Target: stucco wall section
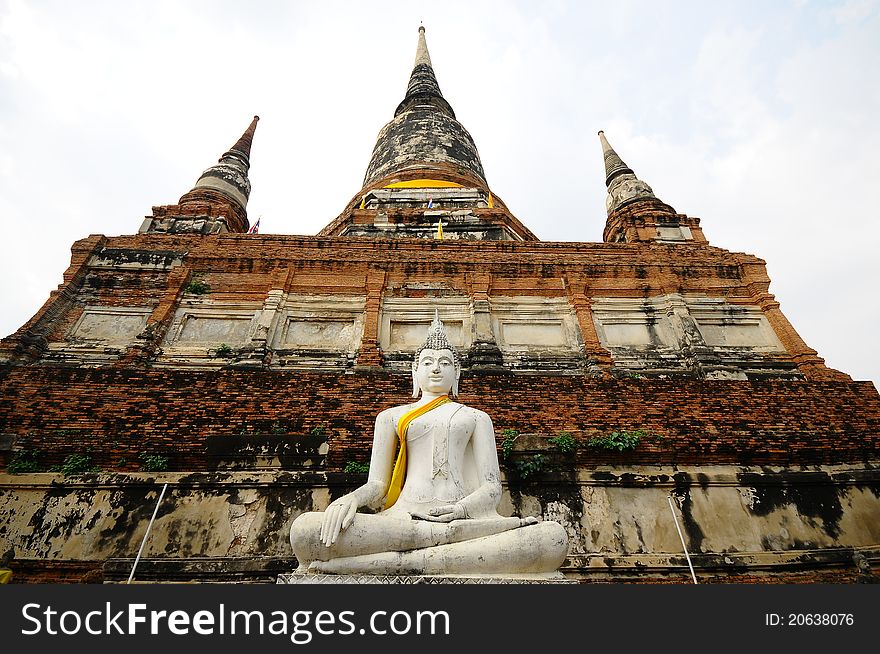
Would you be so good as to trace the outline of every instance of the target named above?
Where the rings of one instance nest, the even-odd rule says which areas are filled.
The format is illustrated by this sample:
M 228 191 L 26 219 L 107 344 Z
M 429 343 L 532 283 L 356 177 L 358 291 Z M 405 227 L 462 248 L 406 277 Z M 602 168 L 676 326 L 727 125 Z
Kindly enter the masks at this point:
M 539 477 L 527 483 L 508 479 L 500 511 L 561 521 L 572 541 L 566 566 L 568 573 L 583 573 L 592 568 L 642 565 L 670 566 L 683 552 L 667 499 L 671 493 L 690 552 L 732 567 L 760 566 L 763 553 L 788 553 L 790 557 L 833 548 L 877 548 L 880 556 L 880 472 L 852 466 L 822 466 L 796 471 L 727 466 L 693 468 L 653 466 L 628 467 L 608 466 L 570 470 L 570 474 Z M 328 475 L 323 473 L 270 471 L 191 474 L 85 475 L 71 479 L 49 474 L 18 476 L 0 475 L 0 512 L 10 517 L 0 526 L 0 541 L 15 546 L 20 558 L 95 560 L 131 557 L 136 553 L 164 482 L 170 483 L 143 555 L 148 558 L 231 557 L 289 557 L 288 530 L 293 519 L 304 511 L 323 509 L 333 499 L 362 482 L 362 475 Z

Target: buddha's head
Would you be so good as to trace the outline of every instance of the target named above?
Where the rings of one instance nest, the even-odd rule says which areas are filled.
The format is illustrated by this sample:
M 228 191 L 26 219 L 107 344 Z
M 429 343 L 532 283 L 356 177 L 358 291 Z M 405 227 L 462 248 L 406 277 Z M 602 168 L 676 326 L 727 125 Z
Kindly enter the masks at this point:
M 435 311 L 435 318 L 429 328 L 425 342 L 416 352 L 412 366 L 413 390 L 413 397 L 417 398 L 420 391 L 435 394 L 449 393 L 454 397 L 458 395 L 458 386 L 461 370 L 461 365 L 459 357 L 450 343 L 439 315 Z

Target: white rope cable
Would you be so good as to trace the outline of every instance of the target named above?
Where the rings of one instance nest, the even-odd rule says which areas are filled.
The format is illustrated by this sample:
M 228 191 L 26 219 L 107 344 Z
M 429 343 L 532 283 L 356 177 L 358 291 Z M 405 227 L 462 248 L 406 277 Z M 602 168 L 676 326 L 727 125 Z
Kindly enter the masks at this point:
M 685 542 L 673 505 L 671 494 L 667 497 L 675 525 L 683 547 L 694 584 L 698 584 L 690 557 Z
M 163 498 L 168 485 L 168 483 L 165 483 L 158 499 L 140 547 L 132 568 L 127 584 L 130 584 L 133 578 L 137 566 L 145 545 L 158 511 L 159 506 Z

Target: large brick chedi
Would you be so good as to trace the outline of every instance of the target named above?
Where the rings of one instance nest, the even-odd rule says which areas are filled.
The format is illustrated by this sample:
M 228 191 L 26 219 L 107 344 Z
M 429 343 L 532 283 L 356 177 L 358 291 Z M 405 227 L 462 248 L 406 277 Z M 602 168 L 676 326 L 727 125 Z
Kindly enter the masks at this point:
M 319 508 L 363 481 L 375 414 L 408 398 L 410 359 L 437 309 L 463 359 L 462 400 L 493 417 L 505 479 L 504 511 L 560 521 L 572 543 L 563 573 L 579 580 L 687 581 L 689 577 L 668 496 L 700 577 L 714 581 L 856 581 L 880 556 L 880 397 L 873 385 L 827 367 L 788 321 L 771 293 L 764 260 L 710 246 L 699 219 L 681 214 L 657 197 L 599 133 L 609 195 L 603 243 L 541 242 L 490 188 L 475 143 L 441 93 L 420 27 L 415 65 L 402 102 L 378 137 L 363 183 L 339 215 L 314 237 L 248 234 L 249 163 L 258 119 L 176 205 L 156 206 L 133 236 L 90 236 L 75 243 L 63 282 L 34 317 L 0 344 L 0 551 L 14 545 L 17 582 L 126 577 L 163 483 L 169 483 L 139 575 L 159 581 L 236 579 L 269 581 L 296 565 L 286 539 L 290 524 L 302 512 Z

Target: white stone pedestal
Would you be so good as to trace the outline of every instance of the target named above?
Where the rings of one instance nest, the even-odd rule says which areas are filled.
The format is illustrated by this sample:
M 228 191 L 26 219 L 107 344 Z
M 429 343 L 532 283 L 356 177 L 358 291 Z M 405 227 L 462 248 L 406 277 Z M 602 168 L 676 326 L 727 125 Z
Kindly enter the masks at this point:
M 458 585 L 473 584 L 577 584 L 576 580 L 565 578 L 560 572 L 552 575 L 516 576 L 469 576 L 395 575 L 339 575 L 298 573 L 280 574 L 277 579 L 277 584 L 369 584 L 402 585 L 429 584 L 435 585 L 444 584 Z

